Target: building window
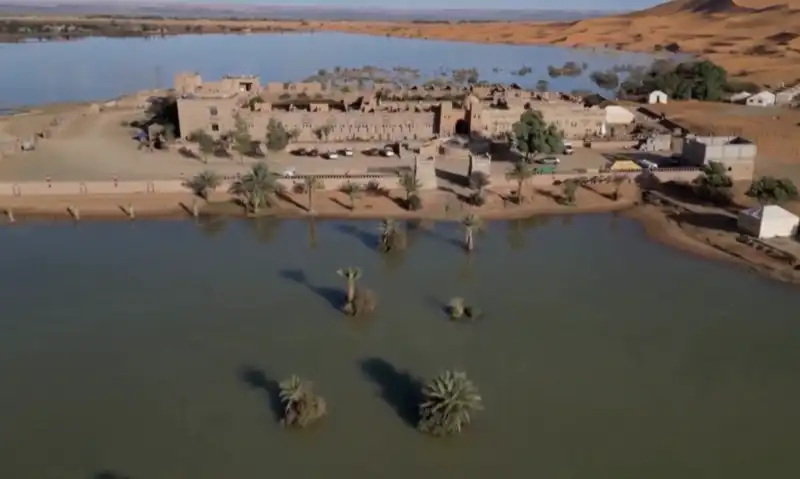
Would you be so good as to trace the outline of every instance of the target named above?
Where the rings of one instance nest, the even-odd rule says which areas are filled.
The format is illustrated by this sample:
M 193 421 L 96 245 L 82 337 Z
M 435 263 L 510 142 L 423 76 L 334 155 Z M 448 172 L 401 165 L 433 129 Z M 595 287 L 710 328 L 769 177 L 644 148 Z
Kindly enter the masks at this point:
M 211 131 L 216 132 L 220 131 L 220 128 L 218 123 L 212 123 L 211 126 Z
M 218 114 L 218 108 L 215 106 L 210 106 L 209 108 L 209 112 L 211 116 L 217 116 Z

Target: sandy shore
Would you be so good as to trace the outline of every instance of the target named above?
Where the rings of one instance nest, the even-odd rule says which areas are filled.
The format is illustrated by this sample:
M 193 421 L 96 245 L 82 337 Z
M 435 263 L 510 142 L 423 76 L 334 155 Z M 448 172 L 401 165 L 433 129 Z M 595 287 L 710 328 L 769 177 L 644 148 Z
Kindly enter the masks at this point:
M 313 212 L 309 212 L 307 195 L 285 194 L 274 200 L 273 206 L 263 209 L 258 215 L 288 218 L 313 217 L 339 219 L 421 219 L 442 221 L 459 220 L 469 213 L 474 213 L 486 220 L 503 220 L 523 218 L 544 214 L 572 214 L 617 211 L 633 206 L 632 193 L 619 201 L 613 201 L 599 194 L 584 190 L 578 191 L 576 206 L 567 206 L 557 203 L 559 191 L 539 189 L 537 195 L 529 194 L 531 199 L 519 206 L 506 199 L 505 192 L 488 192 L 486 205 L 479 207 L 466 206 L 455 194 L 448 192 L 422 192 L 423 208 L 417 211 L 408 211 L 402 206 L 403 192 L 394 191 L 385 196 L 363 195 L 356 199 L 354 208 L 345 194 L 338 192 L 319 192 L 314 195 Z M 207 202 L 187 192 L 183 193 L 89 195 L 0 196 L 0 210 L 5 216 L 5 224 L 10 222 L 9 213 L 17 223 L 26 219 L 73 220 L 73 212 L 77 211 L 81 220 L 130 220 L 129 209 L 133 208 L 134 218 L 184 218 L 192 216 L 195 208 L 200 215 L 239 217 L 249 217 L 244 208 L 226 193 L 216 192 Z
M 521 219 L 539 215 L 585 214 L 621 211 L 628 218 L 641 223 L 649 237 L 665 244 L 708 259 L 730 262 L 767 277 L 790 283 L 800 284 L 800 272 L 792 265 L 737 242 L 737 234 L 706 227 L 692 226 L 676 218 L 673 209 L 639 203 L 634 200 L 637 196 L 631 187 L 618 202 L 605 197 L 609 192 L 579 189 L 576 206 L 565 206 L 557 203 L 558 191 L 541 191 L 520 206 L 505 200 L 502 194 L 490 193 L 486 205 L 478 208 L 466 206 L 451 193 L 441 192 L 422 193 L 424 208 L 418 211 L 407 211 L 401 205 L 402 192 L 392 192 L 387 196 L 367 196 L 357 199 L 353 210 L 346 195 L 336 192 L 315 194 L 313 214 L 307 210 L 307 195 L 287 195 L 277 200 L 273 206 L 262 211 L 263 217 L 339 219 L 413 219 L 437 221 L 458 221 L 470 212 L 488 221 Z M 99 195 L 23 197 L 0 197 L 0 209 L 6 216 L 0 223 L 12 227 L 8 213 L 12 213 L 15 224 L 30 221 L 75 221 L 70 211 L 79 211 L 80 221 L 131 221 L 135 219 L 180 219 L 191 218 L 194 203 L 201 217 L 247 217 L 244 209 L 225 193 L 215 193 L 207 203 L 188 193 L 177 194 Z M 134 218 L 130 218 L 127 211 L 130 206 L 134 207 Z

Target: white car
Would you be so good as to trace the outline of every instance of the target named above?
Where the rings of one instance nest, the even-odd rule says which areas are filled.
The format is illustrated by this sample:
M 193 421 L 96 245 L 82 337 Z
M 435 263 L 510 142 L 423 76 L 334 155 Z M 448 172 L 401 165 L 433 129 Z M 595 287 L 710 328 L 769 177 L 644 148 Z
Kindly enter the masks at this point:
M 295 176 L 296 174 L 296 169 L 292 167 L 293 168 L 287 168 L 283 173 L 283 177 L 287 178 L 291 178 Z
M 336 159 L 338 158 L 338 154 L 335 152 L 327 152 L 324 156 L 325 158 L 330 159 Z
M 560 160 L 558 157 L 554 156 L 545 156 L 547 157 L 543 157 L 536 160 L 536 163 L 548 165 L 556 165 L 560 164 Z
M 349 148 L 346 148 L 342 150 L 343 155 L 347 157 L 352 157 L 354 154 L 353 150 Z
M 395 155 L 393 150 L 389 149 L 385 149 L 381 151 L 382 155 L 388 157 L 392 157 Z

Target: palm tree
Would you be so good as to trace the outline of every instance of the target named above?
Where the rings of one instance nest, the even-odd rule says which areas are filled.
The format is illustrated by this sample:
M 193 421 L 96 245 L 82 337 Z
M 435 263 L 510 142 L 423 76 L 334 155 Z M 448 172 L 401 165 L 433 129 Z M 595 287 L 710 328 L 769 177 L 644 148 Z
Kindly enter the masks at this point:
M 357 287 L 357 282 L 361 277 L 362 273 L 360 269 L 355 267 L 346 267 L 338 270 L 337 274 L 345 278 L 347 282 L 347 286 L 345 303 L 342 309 L 347 315 L 354 316 L 370 312 L 375 309 L 376 303 L 376 298 L 373 292 L 369 290 L 362 290 Z
M 523 186 L 526 181 L 535 175 L 535 170 L 529 163 L 522 161 L 517 161 L 507 172 L 505 177 L 509 180 L 515 180 L 517 183 L 517 201 L 519 205 L 524 201 L 523 190 Z
M 450 300 L 447 308 L 452 319 L 458 319 L 462 318 L 465 313 L 465 300 L 460 297 L 455 297 Z
M 314 213 L 313 204 L 314 191 L 322 188 L 322 183 L 320 179 L 314 176 L 306 176 L 304 179 L 304 188 L 307 193 L 308 197 L 308 211 Z
M 418 428 L 422 432 L 436 436 L 443 436 L 456 434 L 471 423 L 473 414 L 483 408 L 482 399 L 477 388 L 464 372 L 450 371 L 445 371 L 425 384 L 422 389 L 423 400 L 419 407 L 420 417 Z
M 481 221 L 479 217 L 473 213 L 469 213 L 462 219 L 461 223 L 464 228 L 465 233 L 464 244 L 465 249 L 470 253 L 474 248 L 474 232 L 481 228 Z
M 356 267 L 347 267 L 337 270 L 337 274 L 345 278 L 347 282 L 346 304 L 354 304 L 355 299 L 357 281 L 361 278 L 362 273 L 361 269 Z
M 380 251 L 386 253 L 397 249 L 401 249 L 404 247 L 403 234 L 397 222 L 392 219 L 384 219 L 379 226 L 380 236 Z
M 574 179 L 567 179 L 562 184 L 563 194 L 563 198 L 564 204 L 571 206 L 575 204 L 576 196 L 576 192 L 579 185 L 578 181 Z
M 220 186 L 222 178 L 213 171 L 209 170 L 203 170 L 191 179 L 185 182 L 184 186 L 190 189 L 195 194 L 203 199 L 208 200 L 210 193 Z
M 351 211 L 355 209 L 355 200 L 361 191 L 361 186 L 358 184 L 351 181 L 347 181 L 340 189 L 343 193 L 347 194 L 350 201 L 350 207 Z
M 614 201 L 620 200 L 621 198 L 620 190 L 622 185 L 627 181 L 627 177 L 621 175 L 617 175 L 611 178 L 613 183 L 614 183 L 615 187 L 613 194 Z
M 411 204 L 411 198 L 417 195 L 421 185 L 420 181 L 418 181 L 414 172 L 412 171 L 405 170 L 399 172 L 399 185 L 406 191 L 406 203 L 407 209 Z
M 314 393 L 312 383 L 303 379 L 293 374 L 291 377 L 279 383 L 280 390 L 279 395 L 284 408 L 284 416 L 282 420 L 284 425 L 303 428 L 313 423 L 327 414 L 327 406 L 324 398 Z
M 276 179 L 276 176 L 270 172 L 268 166 L 262 162 L 258 162 L 252 167 L 250 171 L 232 184 L 228 193 L 242 198 L 248 208 L 256 215 L 260 208 L 264 205 L 270 204 L 270 197 L 281 189 Z

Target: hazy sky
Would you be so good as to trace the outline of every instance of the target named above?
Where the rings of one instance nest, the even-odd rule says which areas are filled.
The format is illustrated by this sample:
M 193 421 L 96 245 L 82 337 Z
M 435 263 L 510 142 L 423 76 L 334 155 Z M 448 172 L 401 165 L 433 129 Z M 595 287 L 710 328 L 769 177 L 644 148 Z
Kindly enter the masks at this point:
M 317 6 L 368 7 L 380 7 L 394 9 L 431 9 L 458 8 L 501 9 L 563 9 L 622 10 L 633 10 L 645 8 L 666 1 L 652 0 L 611 0 L 600 2 L 593 0 L 562 0 L 558 2 L 539 0 L 407 0 L 400 2 L 388 2 L 384 0 L 144 0 L 140 3 L 158 3 L 230 4 L 250 4 L 300 6 Z M 134 0 L 106 0 L 102 3 L 138 3 Z M 93 0 L 99 3 L 101 0 Z

